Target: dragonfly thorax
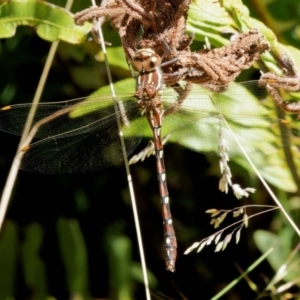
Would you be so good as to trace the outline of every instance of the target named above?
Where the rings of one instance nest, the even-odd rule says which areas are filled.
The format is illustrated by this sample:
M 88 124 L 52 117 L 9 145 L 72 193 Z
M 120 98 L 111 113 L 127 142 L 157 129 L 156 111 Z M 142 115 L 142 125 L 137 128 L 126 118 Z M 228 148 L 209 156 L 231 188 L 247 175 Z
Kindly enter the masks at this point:
M 137 51 L 135 56 L 131 62 L 131 65 L 134 70 L 139 73 L 145 73 L 155 71 L 161 64 L 161 57 L 157 54 L 151 49 L 145 48 Z
M 139 73 L 136 77 L 136 91 L 135 95 L 139 100 L 139 107 L 146 107 L 150 105 L 145 102 L 150 102 L 155 97 L 160 97 L 163 87 L 163 77 L 162 72 L 160 68 L 161 62 L 161 57 L 155 53 L 152 49 L 145 48 L 137 51 L 135 56 L 131 63 L 133 69 Z

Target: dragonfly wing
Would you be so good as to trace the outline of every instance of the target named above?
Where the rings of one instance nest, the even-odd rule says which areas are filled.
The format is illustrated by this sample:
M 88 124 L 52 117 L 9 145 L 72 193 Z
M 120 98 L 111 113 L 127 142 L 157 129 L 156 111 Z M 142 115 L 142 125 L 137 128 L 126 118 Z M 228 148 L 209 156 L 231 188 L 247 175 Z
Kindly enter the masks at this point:
M 19 155 L 21 159 L 21 164 L 20 168 L 29 171 L 44 173 L 67 173 L 85 172 L 105 168 L 118 163 L 123 160 L 122 150 L 120 140 L 118 127 L 116 123 L 106 127 L 94 128 L 90 128 L 86 131 L 81 131 L 75 135 L 65 134 L 51 137 L 29 145 L 28 150 L 25 146 L 26 151 L 20 151 Z M 141 135 L 138 136 L 124 137 L 127 155 L 131 154 L 140 142 Z
M 111 96 L 100 96 L 102 97 L 83 98 L 59 102 L 45 103 L 40 103 L 36 105 L 28 104 L 21 104 L 4 107 L 0 109 L 0 130 L 13 134 L 20 135 L 23 133 L 24 127 L 30 113 L 33 115 L 31 125 L 32 127 L 37 124 L 41 124 L 35 134 L 33 138 L 41 139 L 67 132 L 78 128 L 83 127 L 100 119 L 107 120 L 110 122 L 110 116 L 115 113 L 115 108 Z M 136 105 L 136 99 L 125 95 L 122 99 L 123 106 L 122 108 L 124 111 L 133 109 Z
M 195 85 L 187 97 L 179 107 L 175 111 L 165 118 L 163 128 L 163 134 L 171 133 L 171 140 L 178 142 L 195 151 L 202 152 L 208 154 L 219 155 L 219 145 L 226 143 L 229 152 L 233 155 L 241 155 L 241 151 L 235 139 L 237 139 L 247 153 L 273 151 L 284 146 L 290 146 L 293 138 L 293 144 L 299 145 L 299 139 L 290 125 L 283 122 L 279 119 L 269 117 L 270 112 L 257 100 L 264 100 L 267 96 L 266 91 L 258 86 L 256 81 L 239 84 L 234 83 L 229 86 L 225 92 L 219 93 L 214 93 L 205 89 Z M 167 110 L 172 106 L 171 97 L 166 95 L 167 102 L 165 106 Z
M 23 143 L 22 149 L 18 155 L 21 160 L 20 168 L 30 171 L 45 173 L 84 172 L 107 167 L 120 162 L 123 158 L 120 140 L 120 131 L 117 124 L 117 118 L 122 128 L 125 141 L 126 149 L 128 155 L 135 149 L 141 140 L 143 128 L 141 121 L 141 114 L 136 104 L 136 100 L 132 98 L 123 99 L 119 106 L 120 111 L 115 114 L 115 108 L 110 99 L 101 97 L 87 101 L 77 100 L 71 100 L 67 102 L 38 104 L 32 128 Z M 17 134 L 21 134 L 29 109 L 33 106 L 27 105 L 17 105 L 6 109 L 2 109 L 0 113 L 0 129 Z M 32 139 L 39 140 L 31 143 Z

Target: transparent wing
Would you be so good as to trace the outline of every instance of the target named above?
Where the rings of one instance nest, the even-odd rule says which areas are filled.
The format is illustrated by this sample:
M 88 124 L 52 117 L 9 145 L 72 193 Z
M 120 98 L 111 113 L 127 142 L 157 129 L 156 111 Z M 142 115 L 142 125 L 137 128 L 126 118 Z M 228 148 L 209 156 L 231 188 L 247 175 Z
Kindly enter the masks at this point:
M 35 106 L 36 113 L 32 122 L 33 126 L 24 145 L 23 151 L 19 152 L 22 157 L 21 168 L 30 171 L 46 173 L 77 172 L 84 172 L 107 167 L 122 161 L 122 153 L 116 117 L 120 120 L 125 139 L 126 149 L 128 155 L 135 149 L 141 140 L 144 122 L 137 107 L 135 98 L 126 96 L 121 102 L 120 111 L 116 114 L 112 100 L 108 97 L 100 97 L 89 99 L 79 99 L 56 103 L 42 103 Z M 0 129 L 14 134 L 21 134 L 32 104 L 22 104 L 3 108 L 0 112 Z M 134 118 L 135 124 L 130 123 Z M 31 142 L 32 137 L 35 141 Z
M 267 101 L 268 93 L 263 87 L 259 87 L 257 80 L 252 82 L 236 83 L 232 83 L 227 89 L 220 87 L 226 91 L 218 93 L 209 91 L 197 85 L 193 85 L 192 89 L 179 107 L 174 110 L 174 99 L 178 98 L 178 93 L 173 90 L 169 90 L 165 91 L 163 99 L 166 114 L 163 125 L 163 135 L 171 134 L 170 140 L 175 141 L 195 151 L 201 152 L 214 155 L 219 155 L 219 150 L 218 148 L 221 143 L 226 143 L 231 155 L 241 155 L 241 151 L 234 137 L 235 136 L 241 144 L 246 152 L 250 153 L 260 151 L 264 152 L 273 151 L 279 148 L 291 145 L 299 147 L 300 143 L 299 136 L 299 122 L 288 123 L 283 120 L 277 119 L 272 117 L 273 111 L 266 108 L 263 104 Z
M 118 118 L 124 132 L 127 154 L 131 154 L 139 143 L 143 132 L 152 139 L 152 132 L 146 120 L 138 109 L 136 99 L 127 95 L 118 94 L 118 114 L 116 112 L 112 101 L 109 96 L 105 96 L 74 100 L 57 103 L 48 103 L 36 105 L 36 113 L 33 120 L 33 126 L 27 143 L 23 146 L 30 145 L 22 151 L 23 158 L 21 168 L 26 170 L 46 173 L 67 172 L 82 172 L 107 167 L 122 160 L 122 154 L 117 123 Z M 284 146 L 294 145 L 299 147 L 299 126 L 296 122 L 289 124 L 271 116 L 273 112 L 262 105 L 262 101 L 267 101 L 268 94 L 265 89 L 258 86 L 256 81 L 241 83 L 233 83 L 228 87 L 217 87 L 224 92 L 212 92 L 197 85 L 193 85 L 189 92 L 183 92 L 187 86 L 165 89 L 161 99 L 165 110 L 165 114 L 162 131 L 163 135 L 171 134 L 170 140 L 181 144 L 195 151 L 219 155 L 219 146 L 225 144 L 231 155 L 240 155 L 241 153 L 234 136 L 239 140 L 246 152 L 260 152 L 272 151 Z M 21 134 L 31 105 L 26 104 L 7 107 L 0 110 L 0 129 L 15 134 Z M 31 135 L 40 141 L 31 143 Z

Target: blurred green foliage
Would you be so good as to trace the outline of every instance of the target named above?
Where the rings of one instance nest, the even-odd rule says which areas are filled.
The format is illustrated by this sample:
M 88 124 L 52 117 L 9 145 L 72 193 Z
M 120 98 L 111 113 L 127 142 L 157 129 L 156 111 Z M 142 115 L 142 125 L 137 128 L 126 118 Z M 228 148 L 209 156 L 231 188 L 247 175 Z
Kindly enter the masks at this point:
M 144 299 L 141 270 L 124 169 L 119 165 L 103 171 L 72 175 L 38 175 L 21 171 L 0 238 L 0 299 L 93 299 L 97 298 L 120 299 Z M 214 254 L 212 247 L 204 250 L 199 254 L 182 255 L 183 251 L 194 242 L 206 237 L 214 232 L 204 211 L 212 207 L 231 208 L 242 205 L 231 194 L 225 195 L 218 191 L 219 170 L 217 159 L 192 152 L 174 143 L 170 143 L 166 148 L 166 162 L 174 223 L 178 238 L 179 254 L 176 273 L 172 276 L 165 271 L 162 247 L 162 231 L 157 183 L 153 158 L 132 167 L 132 173 L 139 210 L 151 288 L 174 299 L 179 299 L 178 291 L 188 299 L 199 298 L 204 294 L 211 296 L 239 275 L 234 263 L 245 269 L 259 256 L 257 248 L 264 252 L 276 241 L 281 241 L 280 250 L 270 258 L 270 266 L 266 261 L 249 275 L 261 291 L 266 286 L 261 274 L 270 279 L 292 251 L 297 239 L 294 232 L 277 211 L 251 220 L 238 245 L 230 244 L 225 252 Z M 75 26 L 70 13 L 61 8 L 66 4 L 61 1 L 54 1 L 50 4 L 40 1 L 2 1 L 0 3 L 0 105 L 31 102 L 50 46 L 49 41 L 61 40 L 43 95 L 43 101 L 56 101 L 87 96 L 102 86 L 101 93 L 106 92 L 107 79 L 102 55 L 98 45 L 88 40 L 89 23 L 82 27 Z M 251 28 L 258 28 L 266 35 L 275 53 L 286 51 L 300 66 L 300 0 L 246 0 L 242 2 L 237 0 L 226 1 L 194 0 L 189 13 L 188 30 L 195 33 L 194 51 L 202 48 L 205 35 L 215 48 L 228 43 L 228 35 L 224 34 L 245 31 Z M 274 186 L 288 211 L 299 224 L 299 194 L 294 197 L 291 206 L 291 193 L 282 192 L 295 189 L 283 156 L 279 155 L 274 157 L 261 155 L 256 161 L 263 174 Z M 244 160 L 238 157 L 231 165 L 234 179 L 242 185 L 255 187 L 258 191 L 249 199 L 244 199 L 243 204 L 273 204 L 265 190 Z M 131 77 L 117 32 L 107 22 L 104 27 L 104 36 L 112 45 L 108 50 L 114 82 Z M 18 138 L 0 132 L 0 177 L 4 187 L 7 173 L 18 143 Z M 244 281 L 228 293 L 227 299 L 253 299 L 257 296 Z M 132 80 L 119 82 L 122 92 L 133 92 L 134 84 Z M 76 1 L 70 11 L 75 12 L 90 6 L 90 1 Z M 253 68 L 241 75 L 241 80 L 251 80 L 257 71 Z M 276 70 L 275 61 L 269 54 L 262 58 Z M 285 280 L 292 280 L 297 274 L 293 270 Z M 255 245 L 251 234 L 258 229 L 265 229 L 255 233 Z M 247 214 L 256 212 L 252 207 Z

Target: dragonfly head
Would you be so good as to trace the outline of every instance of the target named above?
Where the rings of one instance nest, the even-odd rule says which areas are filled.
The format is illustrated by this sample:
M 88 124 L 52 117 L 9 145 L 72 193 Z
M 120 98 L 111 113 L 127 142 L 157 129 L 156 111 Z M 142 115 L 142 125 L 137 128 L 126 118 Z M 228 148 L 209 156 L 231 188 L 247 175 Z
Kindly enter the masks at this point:
M 131 65 L 134 70 L 139 73 L 151 72 L 158 68 L 161 64 L 161 57 L 157 54 L 151 49 L 147 48 L 144 48 L 137 51 L 135 56 L 131 62 Z

